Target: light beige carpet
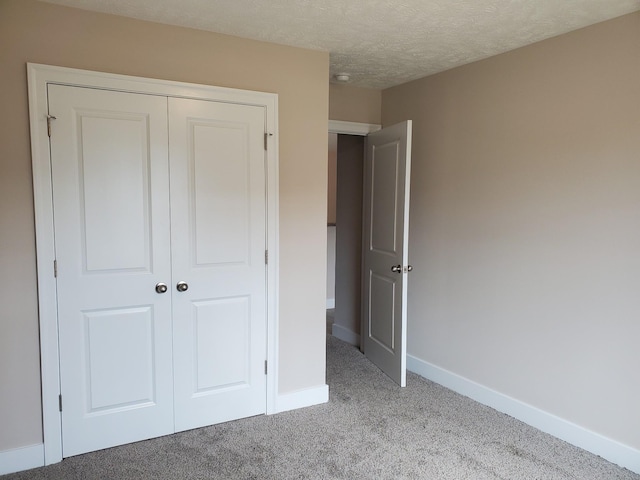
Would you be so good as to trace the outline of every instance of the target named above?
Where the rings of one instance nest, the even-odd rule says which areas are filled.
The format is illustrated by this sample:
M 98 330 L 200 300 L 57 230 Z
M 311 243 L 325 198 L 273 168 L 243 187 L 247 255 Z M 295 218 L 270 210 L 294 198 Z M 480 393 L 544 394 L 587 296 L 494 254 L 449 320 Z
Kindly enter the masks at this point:
M 364 358 L 357 349 L 329 336 L 327 378 L 330 388 L 330 403 L 272 416 L 260 416 L 70 458 L 59 464 L 6 476 L 2 480 L 31 479 L 255 479 L 274 480 L 297 479 L 510 479 L 639 480 L 640 476 L 575 447 L 413 374 L 408 374 L 408 386 L 402 390 Z

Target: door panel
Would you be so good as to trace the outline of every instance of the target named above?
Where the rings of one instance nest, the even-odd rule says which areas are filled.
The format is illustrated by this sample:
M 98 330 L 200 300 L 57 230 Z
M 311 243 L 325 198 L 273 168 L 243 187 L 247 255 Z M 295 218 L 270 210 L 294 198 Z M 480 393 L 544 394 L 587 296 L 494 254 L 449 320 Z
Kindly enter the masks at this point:
M 171 173 L 171 209 L 174 288 L 177 281 L 187 281 L 189 290 L 174 293 L 173 313 L 174 323 L 175 421 L 177 431 L 263 413 L 266 407 L 264 362 L 266 358 L 266 309 L 265 230 L 266 210 L 264 132 L 264 109 L 260 107 L 170 98 L 169 102 Z
M 384 129 L 369 135 L 367 139 L 367 153 L 365 162 L 363 264 L 363 349 L 366 356 L 402 387 L 406 385 L 406 327 L 407 315 L 406 308 L 408 261 L 408 230 L 411 133 L 411 120 Z
M 49 85 L 49 112 L 56 117 L 55 134 L 51 138 L 51 154 L 56 254 L 58 269 L 57 280 L 63 438 L 63 456 L 68 456 L 173 432 L 173 405 L 171 295 L 155 293 L 155 284 L 170 280 L 168 168 L 166 98 L 66 86 Z
M 136 308 L 114 309 L 88 312 L 84 312 L 85 360 L 88 367 L 87 373 L 89 394 L 87 410 L 88 414 L 125 409 L 155 402 L 154 376 L 154 367 L 153 310 L 150 305 Z M 128 332 L 124 337 L 122 332 Z
M 191 237 L 195 243 L 193 265 L 245 264 L 249 261 L 250 246 L 249 242 L 250 222 L 250 152 L 248 125 L 233 122 L 209 121 L 202 119 L 190 119 L 187 126 L 192 155 L 189 166 L 192 174 L 190 180 L 191 187 L 190 200 L 194 217 L 191 222 Z M 221 226 L 225 234 L 221 235 Z
M 398 219 L 398 196 L 399 192 L 398 183 L 399 155 L 397 142 L 393 142 L 385 145 L 373 146 L 371 161 L 371 200 L 370 205 L 371 209 L 370 250 L 374 252 L 393 256 L 397 255 L 396 235 Z
M 249 297 L 245 297 L 217 299 L 213 301 L 199 302 L 194 302 L 194 346 L 196 353 L 196 377 L 195 394 L 230 388 L 249 387 L 250 374 L 248 362 L 250 346 L 249 342 L 250 320 Z
M 395 279 L 380 275 L 371 272 L 370 277 L 370 296 L 369 335 L 370 340 L 377 343 L 381 347 L 393 354 L 396 349 L 395 337 L 394 306 L 396 295 L 395 289 L 396 285 Z
M 116 112 L 109 114 L 105 112 L 76 111 L 81 136 L 80 175 L 87 271 L 130 270 L 148 271 L 150 267 L 150 230 L 149 191 L 148 119 L 146 115 Z

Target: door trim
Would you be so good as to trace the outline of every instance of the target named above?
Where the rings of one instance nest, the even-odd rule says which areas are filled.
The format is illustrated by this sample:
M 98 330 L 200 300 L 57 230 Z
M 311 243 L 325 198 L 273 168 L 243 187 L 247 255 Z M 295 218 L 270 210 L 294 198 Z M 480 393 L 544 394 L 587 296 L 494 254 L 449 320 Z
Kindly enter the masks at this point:
M 44 465 L 62 461 L 62 431 L 58 397 L 60 393 L 56 281 L 54 275 L 55 245 L 49 139 L 47 125 L 47 84 L 58 84 L 154 95 L 197 99 L 260 106 L 265 108 L 265 122 L 268 138 L 266 177 L 266 242 L 269 253 L 266 276 L 267 294 L 267 357 L 268 365 L 266 396 L 266 414 L 277 413 L 278 360 L 279 256 L 278 227 L 279 223 L 278 142 L 278 94 L 267 93 L 90 71 L 38 64 L 28 63 L 27 67 L 36 237 L 36 254 L 40 339 Z M 55 132 L 55 119 L 51 125 Z
M 334 120 L 329 120 L 328 127 L 329 133 L 344 134 L 362 136 L 366 136 L 370 133 L 376 132 L 382 128 L 380 124 L 372 124 L 344 121 Z
M 347 121 L 333 120 L 329 120 L 328 125 L 328 134 L 332 133 L 340 135 L 350 135 L 366 137 L 370 134 L 378 131 L 382 129 L 382 125 Z M 361 315 L 360 322 L 360 335 L 345 329 L 349 335 L 339 336 L 339 338 L 357 346 L 361 352 L 365 352 L 361 333 L 365 331 L 364 315 Z M 363 175 L 362 181 L 364 185 L 365 180 Z M 363 157 L 363 163 L 367 159 Z M 362 227 L 364 232 L 364 220 Z M 347 340 L 348 336 L 352 340 Z M 362 247 L 361 254 L 362 256 Z

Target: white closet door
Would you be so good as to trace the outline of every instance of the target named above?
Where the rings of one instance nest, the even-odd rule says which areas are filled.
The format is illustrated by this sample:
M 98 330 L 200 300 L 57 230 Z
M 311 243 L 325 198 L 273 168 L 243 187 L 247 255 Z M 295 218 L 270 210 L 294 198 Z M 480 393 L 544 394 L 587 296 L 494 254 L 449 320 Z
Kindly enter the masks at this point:
M 265 110 L 261 107 L 184 99 L 169 98 L 171 177 L 171 207 L 172 241 L 175 400 L 175 424 L 178 431 L 264 413 L 266 408 L 266 378 L 264 368 L 266 356 L 266 303 L 265 228 L 266 210 L 264 134 L 265 130 Z M 185 292 L 178 289 L 179 281 L 189 288 Z
M 173 405 L 171 293 L 156 293 L 156 283 L 170 283 L 169 207 L 166 98 L 67 86 L 49 85 L 49 113 L 55 117 L 51 142 L 57 281 L 62 407 L 63 457 L 166 434 L 173 431 Z

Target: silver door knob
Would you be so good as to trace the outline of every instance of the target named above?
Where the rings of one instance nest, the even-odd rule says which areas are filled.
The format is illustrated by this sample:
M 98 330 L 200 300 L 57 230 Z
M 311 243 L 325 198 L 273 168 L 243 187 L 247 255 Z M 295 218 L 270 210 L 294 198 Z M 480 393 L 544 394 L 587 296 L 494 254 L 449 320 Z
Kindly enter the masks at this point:
M 411 272 L 413 269 L 414 268 L 410 265 L 409 264 L 406 268 L 405 266 L 406 272 Z
M 391 267 L 391 271 L 395 273 L 401 273 L 402 271 L 402 265 L 395 265 Z
M 189 288 L 187 283 L 183 281 L 181 281 L 177 283 L 176 287 L 179 292 L 184 292 L 188 290 L 188 288 Z
M 155 287 L 155 291 L 159 294 L 162 294 L 167 292 L 168 288 L 166 284 L 162 283 L 158 283 Z

